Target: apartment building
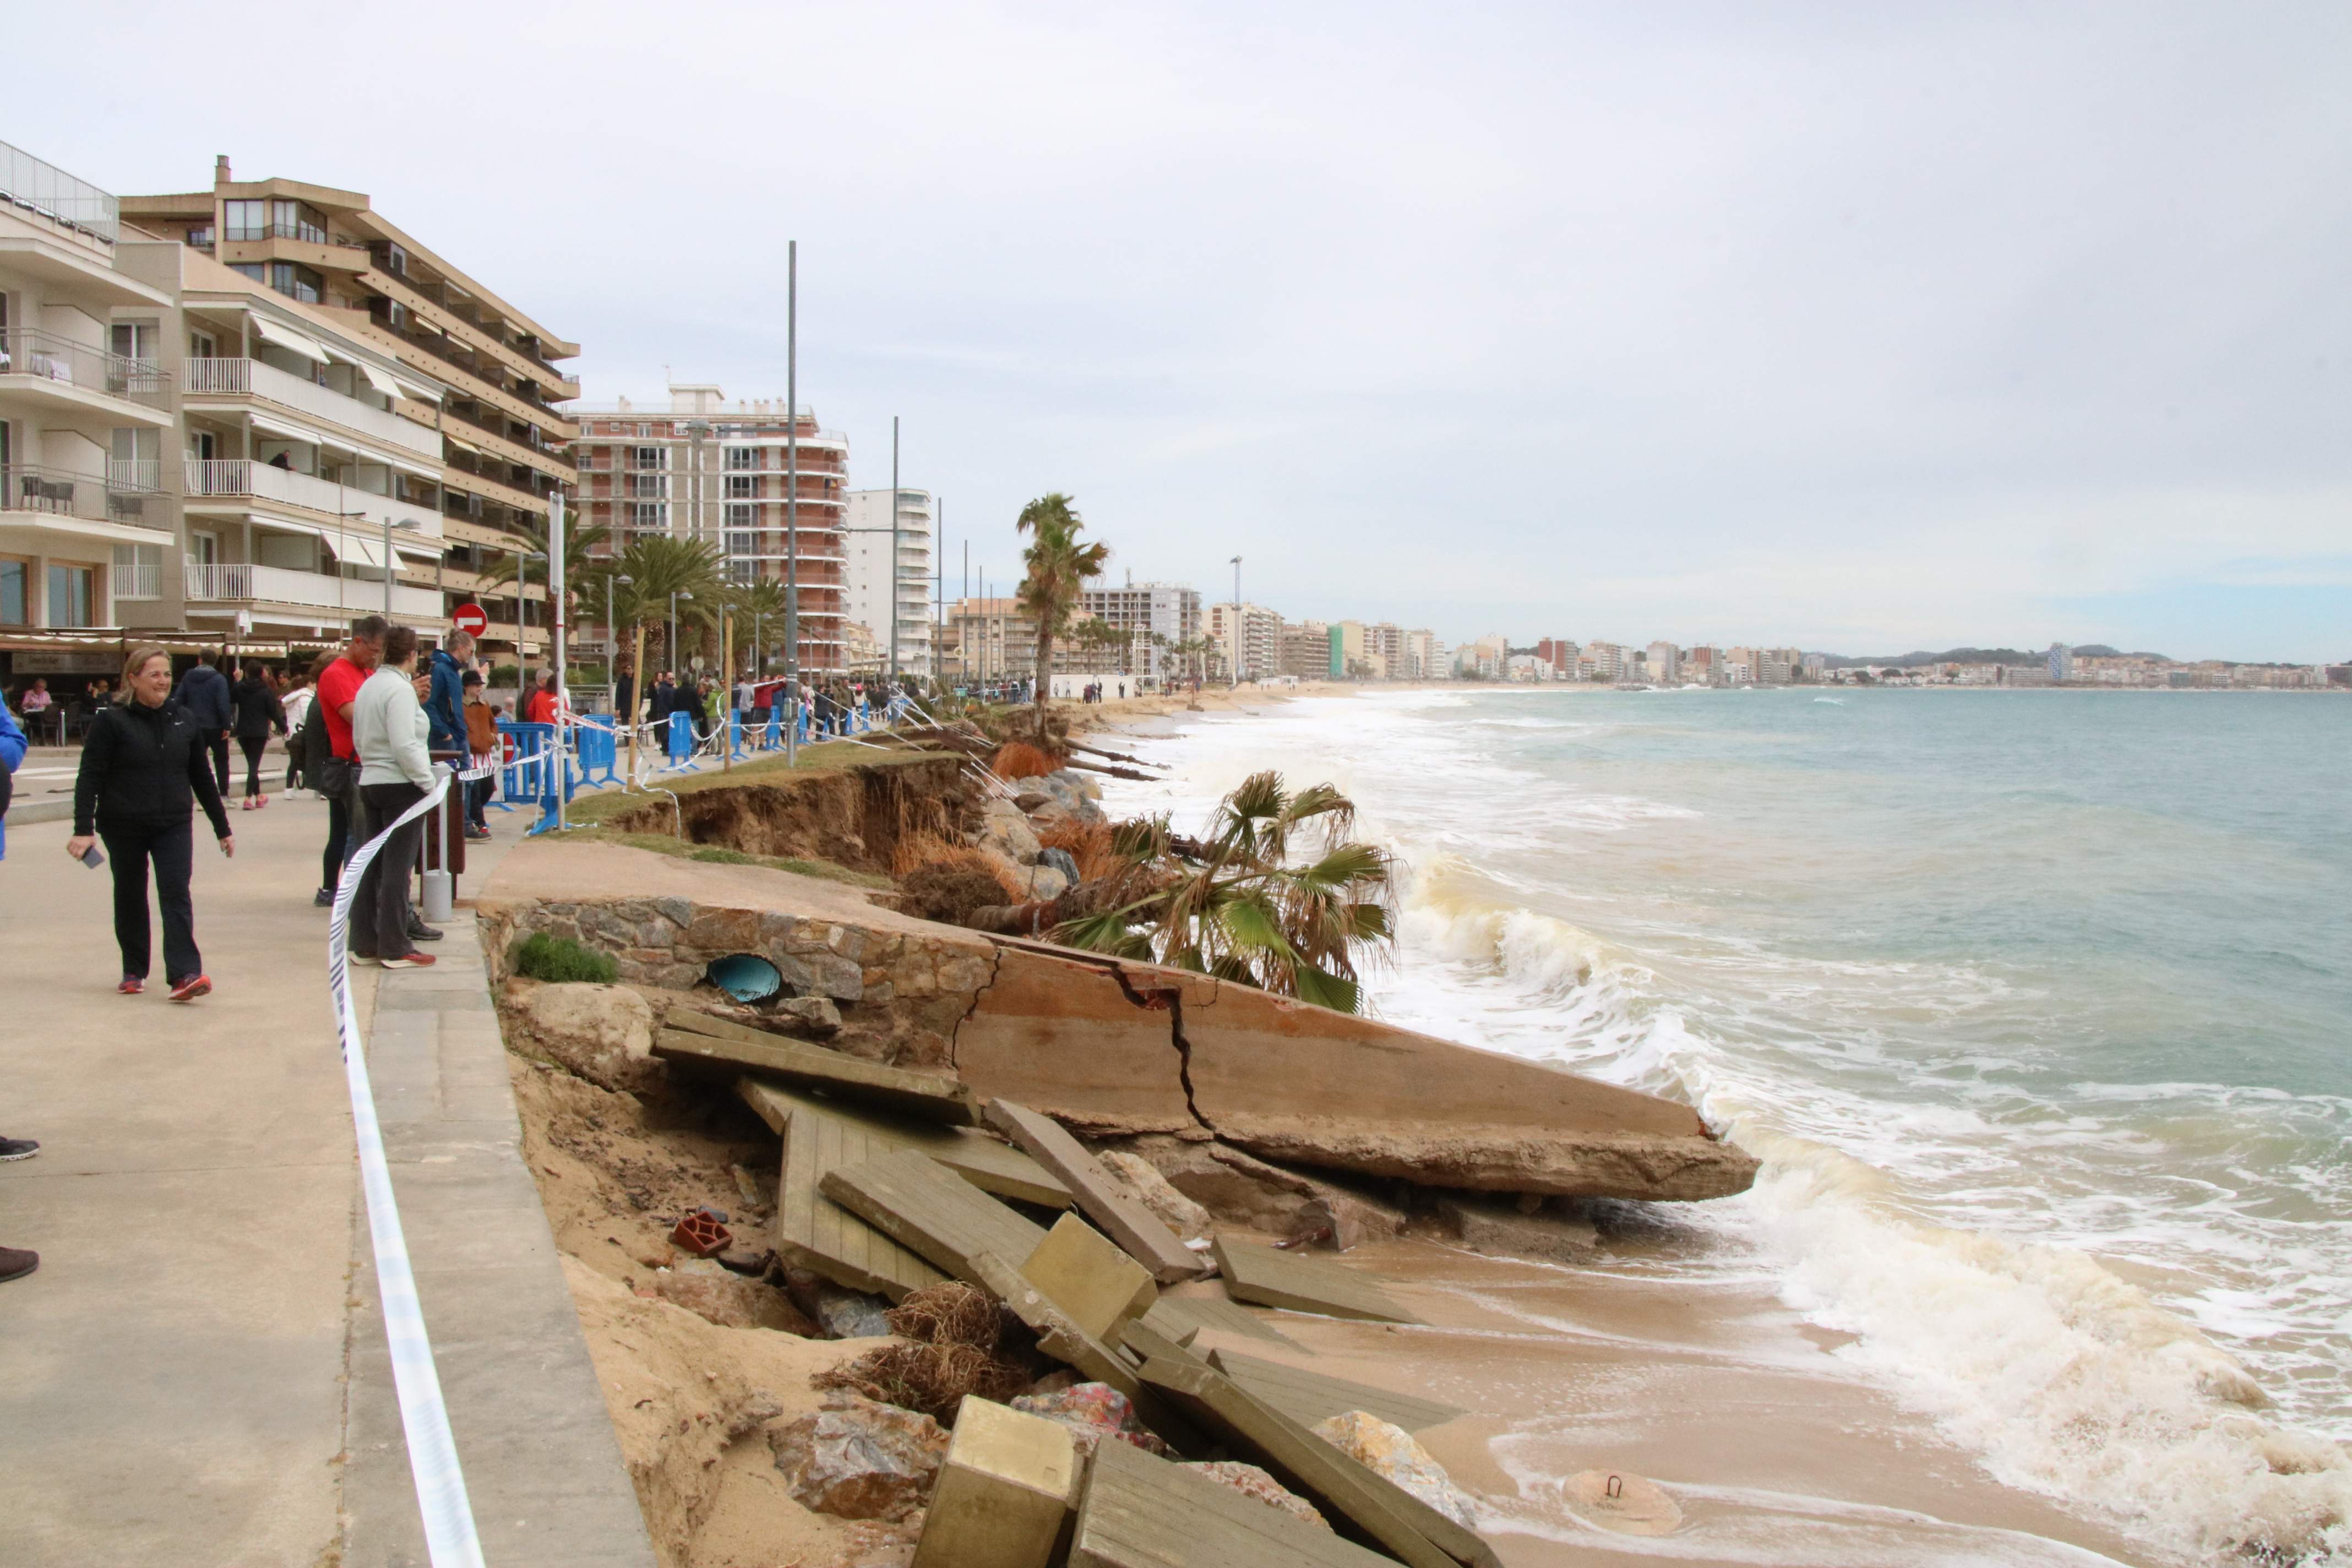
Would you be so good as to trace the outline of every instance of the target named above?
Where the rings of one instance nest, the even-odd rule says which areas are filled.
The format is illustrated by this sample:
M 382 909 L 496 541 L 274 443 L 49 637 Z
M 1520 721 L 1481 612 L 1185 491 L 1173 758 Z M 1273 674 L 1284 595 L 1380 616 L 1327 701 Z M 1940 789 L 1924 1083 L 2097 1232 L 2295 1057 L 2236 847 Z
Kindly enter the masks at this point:
M 1556 675 L 1567 679 L 1576 678 L 1580 651 L 1575 642 L 1563 638 L 1547 637 L 1538 640 L 1535 650 L 1537 658 L 1552 668 Z
M 1430 628 L 1407 630 L 1402 637 L 1402 667 L 1399 674 L 1402 679 L 1423 680 L 1439 679 L 1443 670 L 1444 647 Z
M 1697 646 L 1684 650 L 1683 662 L 1685 680 L 1704 685 L 1718 685 L 1723 683 L 1723 657 L 1720 650 L 1708 646 Z
M 1654 683 L 1672 684 L 1679 679 L 1681 672 L 1681 649 L 1670 642 L 1655 641 L 1646 647 L 1644 658 L 1647 679 Z
M 1279 631 L 1279 674 L 1304 679 L 1323 679 L 1328 677 L 1330 659 L 1329 630 L 1327 624 L 1316 621 L 1283 624 Z
M 347 468 L 362 488 L 383 468 L 390 471 L 382 509 L 406 517 L 418 509 L 439 518 L 438 547 L 430 556 L 396 547 L 389 563 L 348 563 L 357 570 L 390 571 L 395 587 L 430 594 L 437 623 L 450 605 L 474 599 L 490 615 L 492 647 L 535 648 L 547 636 L 544 613 L 526 613 L 525 599 L 545 600 L 543 579 L 524 588 L 484 583 L 483 569 L 509 552 L 542 547 L 551 498 L 572 489 L 572 421 L 553 405 L 579 395 L 579 383 L 555 363 L 578 355 L 578 344 L 562 339 L 374 211 L 367 195 L 280 178 L 238 182 L 222 156 L 208 191 L 121 198 L 122 219 L 148 234 L 174 241 L 290 307 L 244 312 L 236 331 L 216 298 L 191 315 L 180 348 L 191 361 L 225 361 L 194 371 L 184 389 L 205 415 L 228 415 L 239 432 L 278 437 L 287 451 L 221 450 L 219 421 L 200 418 L 183 436 L 183 455 L 191 464 L 257 463 L 326 482 Z M 338 429 L 289 434 L 276 392 L 309 401 L 310 412 Z M 352 427 L 328 416 L 351 410 L 320 402 L 331 394 L 404 423 L 402 428 L 375 418 Z M 234 291 L 192 258 L 186 274 L 209 297 Z M 290 317 L 305 342 L 283 342 L 257 322 Z M 239 480 L 237 471 L 198 468 L 193 487 Z M 229 494 L 206 500 L 284 500 L 278 496 Z M 231 573 L 206 586 L 232 590 L 247 585 Z M 253 558 L 220 563 L 260 568 L 269 563 Z M 208 431 L 217 439 L 209 456 L 199 437 Z M 307 368 L 315 393 L 297 390 Z M 313 502 L 324 492 L 295 484 Z
M 715 384 L 672 384 L 662 402 L 640 404 L 628 398 L 572 407 L 578 428 L 572 447 L 580 485 L 577 512 L 583 524 L 609 529 L 608 548 L 618 549 L 638 535 L 659 534 L 702 541 L 721 557 L 727 576 L 735 584 L 785 583 L 789 570 L 799 584 L 799 667 L 814 674 L 845 673 L 850 667 L 845 634 L 846 437 L 821 428 L 807 406 L 789 414 L 782 399 L 727 400 Z M 597 627 L 603 608 L 592 603 L 581 607 L 583 627 Z M 782 626 L 759 631 L 780 658 Z M 797 500 L 787 491 L 796 474 Z
M 1207 636 L 1212 645 L 1212 679 L 1254 680 L 1282 673 L 1282 622 L 1278 612 L 1255 604 L 1223 602 L 1210 605 L 1206 610 Z
M 1171 647 L 1202 636 L 1203 609 L 1200 592 L 1186 586 L 1163 583 L 1127 584 L 1114 587 L 1094 578 L 1082 588 L 1079 608 L 1116 630 L 1130 634 L 1138 640 L 1141 672 L 1159 679 L 1177 666 Z
M 889 640 L 893 597 L 891 560 L 895 542 L 898 668 L 906 673 L 925 677 L 932 672 L 931 594 L 933 586 L 934 500 L 929 491 L 903 488 L 898 491 L 895 542 L 890 491 L 887 489 L 847 491 L 845 552 L 845 613 L 852 622 L 863 624 L 886 643 Z
M 976 682 L 1027 679 L 1034 675 L 1037 623 L 1011 597 L 961 598 L 950 606 L 945 620 L 943 642 L 952 643 L 952 658 L 946 673 L 956 679 Z

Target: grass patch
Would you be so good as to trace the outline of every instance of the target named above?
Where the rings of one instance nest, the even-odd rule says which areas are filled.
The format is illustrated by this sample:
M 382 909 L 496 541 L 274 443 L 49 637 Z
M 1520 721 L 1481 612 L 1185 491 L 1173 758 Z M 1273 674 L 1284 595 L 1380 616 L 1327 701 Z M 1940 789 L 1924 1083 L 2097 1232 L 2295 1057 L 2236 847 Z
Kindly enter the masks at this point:
M 661 775 L 656 793 L 625 793 L 612 788 L 576 796 L 566 807 L 569 821 L 594 825 L 643 804 L 663 800 L 661 790 L 682 795 L 708 789 L 782 782 L 803 775 L 844 771 L 856 766 L 898 766 L 937 756 L 934 752 L 877 748 L 849 742 L 826 742 L 801 747 L 795 765 L 788 766 L 782 752 L 761 753 L 722 773 L 715 762 L 705 762 L 698 773 Z
M 587 827 L 565 834 L 562 840 L 607 843 L 703 863 L 750 866 L 780 870 L 866 889 L 890 889 L 896 886 L 888 878 L 856 870 L 832 862 L 755 855 L 719 847 L 686 843 L 667 835 L 621 832 L 601 827 Z
M 509 968 L 514 974 L 550 983 L 585 983 L 611 984 L 618 982 L 616 961 L 572 939 L 537 932 L 519 940 L 509 952 Z

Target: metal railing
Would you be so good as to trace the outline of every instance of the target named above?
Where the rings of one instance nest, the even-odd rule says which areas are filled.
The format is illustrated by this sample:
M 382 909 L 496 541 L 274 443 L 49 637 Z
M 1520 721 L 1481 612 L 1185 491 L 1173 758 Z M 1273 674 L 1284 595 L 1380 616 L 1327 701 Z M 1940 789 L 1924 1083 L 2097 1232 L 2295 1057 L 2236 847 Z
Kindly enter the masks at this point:
M 10 144 L 0 142 L 0 195 L 23 209 L 112 245 L 119 237 L 119 199 Z
M 252 459 L 185 459 L 185 494 L 192 499 L 233 498 L 273 500 L 331 516 L 360 514 L 352 526 L 355 531 L 381 525 L 387 511 L 396 528 L 439 537 L 438 515 L 429 507 Z
M 254 395 L 372 437 L 425 457 L 439 458 L 442 447 L 439 431 L 257 360 L 239 358 L 191 358 L 186 361 L 185 392 L 190 395 Z
M 322 608 L 331 606 L 364 611 L 381 609 L 384 602 L 382 579 L 359 579 L 246 563 L 203 563 L 184 561 L 186 596 L 192 600 L 213 602 L 258 601 Z M 438 618 L 442 612 L 441 595 L 436 591 L 394 584 L 391 605 L 394 615 Z
M 172 376 L 153 360 L 127 358 L 46 331 L 19 328 L 0 332 L 0 374 L 25 375 L 116 396 L 161 410 L 168 410 Z
M 127 599 L 153 600 L 161 597 L 162 572 L 160 564 L 153 563 L 117 563 L 110 568 L 109 580 L 112 597 L 119 600 Z
M 0 464 L 0 509 L 171 531 L 176 526 L 170 497 L 154 493 L 153 486 L 116 485 L 104 476 L 24 464 Z

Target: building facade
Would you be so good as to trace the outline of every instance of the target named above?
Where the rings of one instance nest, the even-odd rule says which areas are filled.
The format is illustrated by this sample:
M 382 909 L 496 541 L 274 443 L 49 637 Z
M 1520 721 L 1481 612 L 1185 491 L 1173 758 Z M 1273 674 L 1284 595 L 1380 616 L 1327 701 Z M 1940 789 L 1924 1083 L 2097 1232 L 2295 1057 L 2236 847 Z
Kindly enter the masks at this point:
M 1315 621 L 1283 624 L 1279 633 L 1279 674 L 1304 679 L 1322 679 L 1328 677 L 1329 666 L 1329 637 L 1327 624 Z
M 896 583 L 898 666 L 901 671 L 921 677 L 932 674 L 932 616 L 934 501 L 927 490 L 903 488 L 897 492 Z M 851 621 L 866 625 L 885 645 L 889 641 L 892 617 L 892 492 L 887 489 L 847 491 L 847 531 L 845 538 L 845 613 Z
M 1200 592 L 1187 586 L 1162 583 L 1128 584 L 1112 587 L 1095 578 L 1081 590 L 1079 609 L 1117 631 L 1128 634 L 1138 644 L 1134 667 L 1157 679 L 1172 671 L 1179 662 L 1172 646 L 1200 637 L 1203 628 L 1203 608 Z
M 609 529 L 608 551 L 649 533 L 702 542 L 720 559 L 726 578 L 739 585 L 796 580 L 799 586 L 799 667 L 814 675 L 846 673 L 845 536 L 847 442 L 839 433 L 822 430 L 807 406 L 789 416 L 782 399 L 727 400 L 717 384 L 673 384 L 662 403 L 615 402 L 575 406 L 579 430 L 574 446 L 581 492 L 576 512 L 583 524 Z M 785 628 L 763 622 L 757 629 L 764 658 L 781 661 Z M 581 606 L 583 626 L 596 626 L 603 608 L 591 602 Z M 737 646 L 748 646 L 754 628 L 744 627 Z M 789 491 L 796 473 L 797 502 Z
M 1207 636 L 1212 645 L 1211 676 L 1215 679 L 1254 680 L 1283 673 L 1282 621 L 1278 612 L 1255 604 L 1222 602 L 1206 606 Z

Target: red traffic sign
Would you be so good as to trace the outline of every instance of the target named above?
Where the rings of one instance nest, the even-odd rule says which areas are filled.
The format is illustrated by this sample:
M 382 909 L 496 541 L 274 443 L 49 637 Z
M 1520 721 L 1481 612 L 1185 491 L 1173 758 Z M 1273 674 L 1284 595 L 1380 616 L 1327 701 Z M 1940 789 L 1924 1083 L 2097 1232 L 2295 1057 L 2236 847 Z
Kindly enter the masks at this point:
M 486 633 L 489 623 L 486 611 L 478 604 L 467 603 L 456 606 L 451 615 L 453 627 L 478 637 Z

